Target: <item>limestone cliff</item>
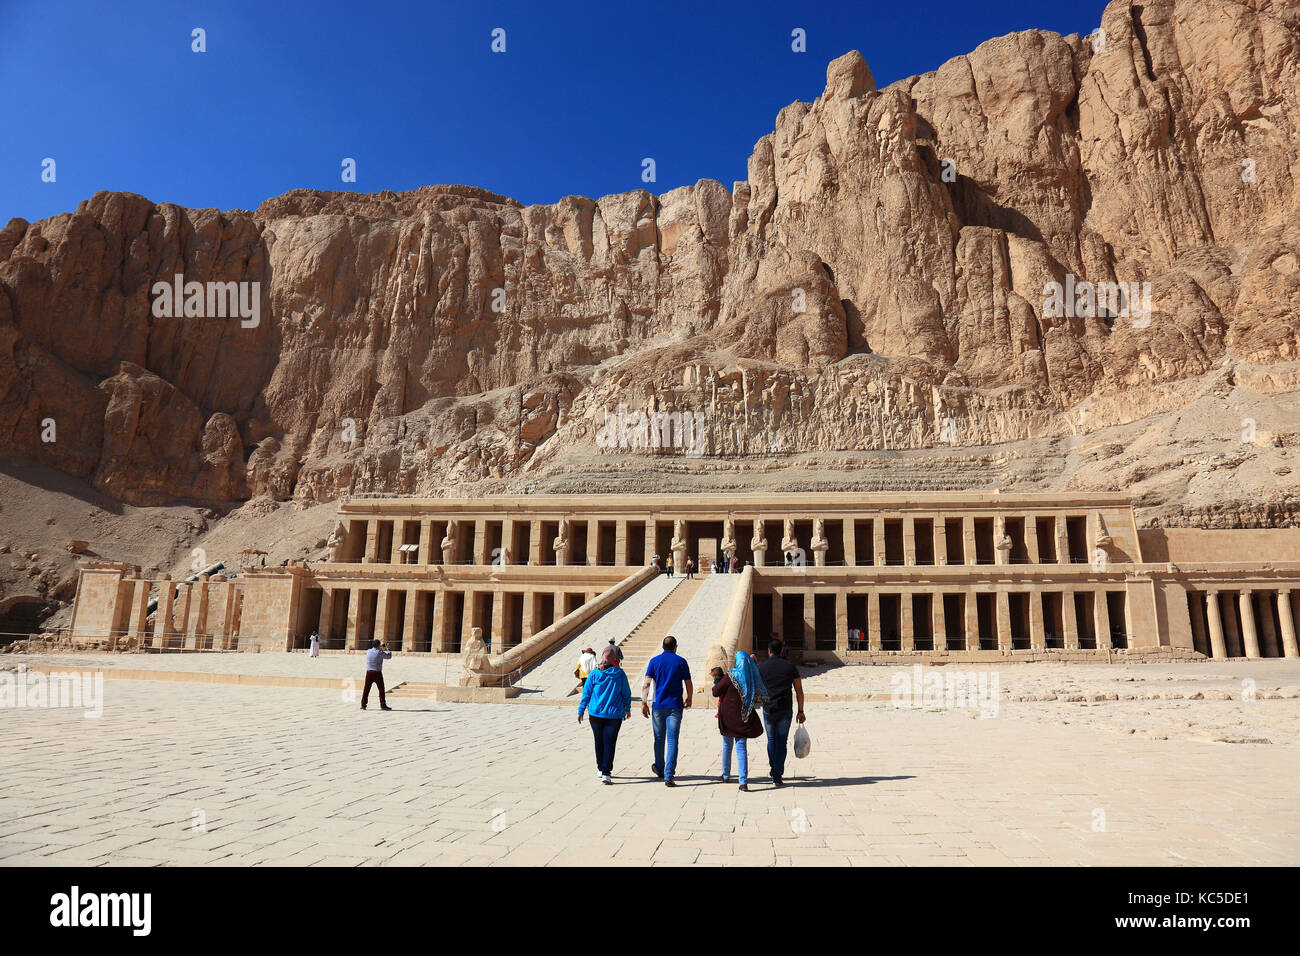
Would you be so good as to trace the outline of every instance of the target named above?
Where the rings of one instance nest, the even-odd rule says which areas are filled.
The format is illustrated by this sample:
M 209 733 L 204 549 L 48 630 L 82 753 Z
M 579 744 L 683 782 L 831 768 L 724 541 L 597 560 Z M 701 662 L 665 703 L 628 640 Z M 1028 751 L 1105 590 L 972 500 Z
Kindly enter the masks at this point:
M 656 196 L 643 191 L 529 207 L 476 188 L 448 185 L 371 195 L 295 190 L 249 211 L 190 210 L 125 193 L 99 193 L 70 213 L 32 224 L 13 219 L 0 236 L 0 455 L 33 460 L 85 479 L 126 503 L 233 502 L 260 495 L 322 501 L 349 492 L 435 493 L 447 485 L 498 479 L 520 488 L 572 457 L 664 455 L 596 442 L 605 411 L 702 412 L 701 467 L 733 460 L 753 469 L 798 454 L 981 446 L 1037 439 L 1049 442 L 1180 409 L 1222 383 L 1280 397 L 1300 387 L 1300 9 L 1290 0 L 1154 0 L 1139 6 L 1111 2 L 1101 19 L 1105 42 L 1032 30 L 991 40 L 929 73 L 880 88 L 856 51 L 831 62 L 822 96 L 785 107 L 749 157 L 748 178 L 729 189 L 709 179 Z M 155 282 L 258 282 L 261 321 L 153 315 Z M 1044 291 L 1052 283 L 1150 283 L 1149 322 L 1110 313 L 1053 315 Z M 1296 444 L 1296 434 L 1260 425 L 1278 448 Z M 1239 443 L 1232 415 L 1214 438 Z

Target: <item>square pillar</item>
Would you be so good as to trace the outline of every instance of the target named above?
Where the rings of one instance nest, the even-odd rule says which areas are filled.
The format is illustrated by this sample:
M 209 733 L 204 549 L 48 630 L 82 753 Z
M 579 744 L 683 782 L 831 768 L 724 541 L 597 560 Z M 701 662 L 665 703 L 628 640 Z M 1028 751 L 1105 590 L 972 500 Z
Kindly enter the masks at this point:
M 389 564 L 402 564 L 404 556 L 400 549 L 404 542 L 407 519 L 395 518 L 393 522 L 393 529 L 390 544 L 390 552 L 386 559 Z
M 935 591 L 931 597 L 931 625 L 933 636 L 933 649 L 939 653 L 947 653 L 947 646 L 946 623 L 943 592 Z
M 963 550 L 967 566 L 972 566 L 978 563 L 976 551 L 974 525 L 974 516 L 967 515 L 962 517 Z
M 1041 562 L 1037 530 L 1037 521 L 1034 515 L 1023 516 L 1023 525 L 1025 529 L 1025 540 L 1028 559 L 1031 564 L 1040 564 Z
M 427 518 L 420 521 L 420 531 L 418 559 L 418 563 L 423 566 L 427 566 L 433 563 L 433 557 L 435 544 L 432 540 L 432 519 Z
M 980 650 L 978 619 L 978 605 L 976 592 L 967 589 L 964 600 L 964 616 L 966 649 L 971 652 Z
M 845 516 L 841 518 L 845 566 L 856 567 L 856 529 L 854 520 L 852 516 Z
M 1011 640 L 1009 610 L 1009 599 L 1008 592 L 1000 588 L 996 592 L 995 611 L 998 650 L 1002 652 L 1010 652 L 1012 645 Z
M 1056 544 L 1057 564 L 1071 564 L 1068 537 L 1064 517 L 1060 515 L 1054 515 L 1052 519 Z
M 628 566 L 635 564 L 628 553 L 628 519 L 621 518 L 616 520 L 616 532 L 614 560 L 617 565 Z
M 542 539 L 542 529 L 543 525 L 541 519 L 535 519 L 530 522 L 529 552 L 526 559 L 528 564 L 534 566 L 539 566 L 543 565 L 544 545 Z
M 128 639 L 138 646 L 145 646 L 148 638 L 147 607 L 149 598 L 150 582 L 141 578 L 133 582 L 134 588 L 131 599 L 131 609 L 129 623 Z
M 911 516 L 904 516 L 903 521 L 903 558 L 905 566 L 916 566 L 915 518 Z
M 377 594 L 373 639 L 387 641 L 387 629 L 390 589 L 386 586 L 380 585 L 377 589 Z
M 360 588 L 354 587 L 349 590 L 349 599 L 345 637 L 345 649 L 360 649 L 360 641 L 359 628 L 361 597 L 362 592 Z
M 491 653 L 495 655 L 503 654 L 505 650 L 504 620 L 505 618 L 506 592 L 496 591 L 493 595 L 491 622 Z
M 334 594 L 334 587 L 323 586 L 320 612 L 318 620 L 317 629 L 323 644 L 332 637 L 330 630 L 332 625 Z
M 847 593 L 841 590 L 835 594 L 835 648 L 838 653 L 848 653 L 848 628 L 847 603 Z
M 417 633 L 422 633 L 422 628 L 417 626 L 423 623 L 418 590 L 414 587 L 407 587 L 406 592 L 406 604 L 401 637 L 401 650 L 406 653 L 414 650 L 415 640 Z M 417 617 L 422 619 L 417 621 Z
M 483 518 L 474 519 L 475 534 L 472 560 L 475 565 L 484 565 L 489 563 L 489 556 L 487 548 L 487 520 Z
M 447 651 L 447 599 L 450 592 L 440 589 L 434 593 L 434 607 L 431 649 L 437 652 L 442 653 Z
M 596 567 L 599 563 L 598 559 L 599 551 L 599 521 L 596 519 L 591 519 L 587 521 L 587 545 L 586 562 L 588 567 Z
M 913 610 L 913 592 L 909 590 L 902 590 L 900 594 L 899 604 L 900 608 L 900 650 L 906 652 L 911 652 L 915 650 L 915 626 Z
M 154 618 L 154 639 L 153 646 L 160 647 L 165 647 L 169 638 L 173 632 L 173 618 L 175 598 L 175 585 L 171 580 L 170 575 L 161 575 L 158 582 L 159 596 Z
M 1067 650 L 1079 650 L 1079 638 L 1076 607 L 1075 602 L 1075 595 L 1073 590 L 1067 590 L 1062 593 L 1063 646 Z
M 878 515 L 872 519 L 873 551 L 874 562 L 876 566 L 884 566 L 886 562 L 885 533 L 885 524 L 883 515 Z
M 530 638 L 535 632 L 535 624 L 537 617 L 537 607 L 539 596 L 537 592 L 529 591 L 524 595 L 522 622 L 521 626 L 522 630 L 520 637 L 521 642 Z
M 376 563 L 377 559 L 377 555 L 379 534 L 379 524 L 378 519 L 369 519 L 367 522 L 366 541 L 365 550 L 363 559 L 364 563 Z
M 780 639 L 784 640 L 783 602 L 782 598 L 782 594 L 774 590 L 772 593 L 772 626 L 773 632 L 777 634 Z
M 934 553 L 936 565 L 943 566 L 948 565 L 947 546 L 947 536 L 946 519 L 944 515 L 939 515 L 934 518 Z
M 1042 602 L 1042 593 L 1037 591 L 1028 592 L 1029 610 L 1030 646 L 1032 651 L 1045 651 L 1044 620 Z M 1031 553 L 1031 559 L 1036 563 L 1036 551 Z
M 1108 608 L 1105 588 L 1094 591 L 1094 615 L 1096 624 L 1098 649 L 1108 649 L 1112 648 Z
M 1214 590 L 1208 590 L 1206 603 L 1207 607 L 1207 620 L 1209 632 L 1212 659 L 1227 659 L 1227 648 L 1223 626 L 1218 591 Z
M 873 588 L 868 593 L 868 650 L 877 652 L 881 651 L 880 592 Z M 878 558 L 880 552 L 876 552 Z

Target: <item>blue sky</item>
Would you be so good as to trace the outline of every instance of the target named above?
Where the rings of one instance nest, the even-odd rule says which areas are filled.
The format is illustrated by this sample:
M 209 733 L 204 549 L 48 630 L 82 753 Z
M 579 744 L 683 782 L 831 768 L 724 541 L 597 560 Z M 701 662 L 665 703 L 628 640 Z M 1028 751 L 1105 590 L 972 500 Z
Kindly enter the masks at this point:
M 71 210 L 99 189 L 125 190 L 191 207 L 254 208 L 266 198 L 296 187 L 372 192 L 438 183 L 469 183 L 531 203 L 552 202 L 568 194 L 597 196 L 644 187 L 658 193 L 708 177 L 730 184 L 745 177 L 748 154 L 785 104 L 821 94 L 827 62 L 853 48 L 861 50 L 880 85 L 933 69 L 991 37 L 1031 27 L 1085 34 L 1098 27 L 1104 0 L 946 0 L 828 3 L 746 2 L 364 2 L 264 0 L 212 3 L 0 0 L 0 86 L 7 94 L 0 144 L 0 224 L 17 215 L 32 220 Z M 344 157 L 357 160 L 356 184 L 340 181 Z M 205 29 L 207 53 L 191 52 L 191 30 Z M 806 30 L 807 53 L 791 51 L 791 31 Z M 492 30 L 505 29 L 506 53 L 491 52 Z M 657 180 L 642 183 L 642 159 L 655 159 Z M 42 161 L 54 158 L 56 182 L 42 182 Z

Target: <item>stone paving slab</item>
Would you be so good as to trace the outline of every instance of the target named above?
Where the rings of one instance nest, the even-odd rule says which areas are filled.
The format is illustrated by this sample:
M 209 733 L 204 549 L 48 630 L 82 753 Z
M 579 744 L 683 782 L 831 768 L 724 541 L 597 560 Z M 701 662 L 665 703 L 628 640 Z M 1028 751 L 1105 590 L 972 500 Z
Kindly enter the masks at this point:
M 102 718 L 85 718 L 78 709 L 0 709 L 0 865 L 574 865 L 605 861 L 621 865 L 1242 865 L 1300 864 L 1300 746 L 1232 744 L 1112 733 L 1084 723 L 1040 722 L 1006 707 L 994 718 L 980 719 L 960 710 L 900 710 L 885 704 L 828 703 L 809 710 L 814 752 L 788 769 L 789 786 L 778 790 L 757 775 L 766 771 L 764 740 L 753 742 L 751 793 L 718 782 L 721 746 L 711 712 L 687 711 L 676 790 L 650 778 L 650 724 L 636 715 L 622 727 L 613 787 L 596 778 L 591 733 L 573 708 L 401 701 L 394 712 L 360 711 L 339 692 L 109 681 Z M 1248 724 L 1261 710 L 1246 708 L 1238 717 Z

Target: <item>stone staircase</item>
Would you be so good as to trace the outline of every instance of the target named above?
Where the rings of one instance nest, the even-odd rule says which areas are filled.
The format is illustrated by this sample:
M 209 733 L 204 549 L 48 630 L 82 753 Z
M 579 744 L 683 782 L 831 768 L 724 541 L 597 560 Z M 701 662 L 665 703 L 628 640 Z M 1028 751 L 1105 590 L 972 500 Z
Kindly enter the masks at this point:
M 639 701 L 641 683 L 648 661 L 662 651 L 662 641 L 696 595 L 704 580 L 698 576 L 692 579 L 683 581 L 639 624 L 628 635 L 619 645 L 624 653 L 622 665 L 632 686 L 633 699 Z

